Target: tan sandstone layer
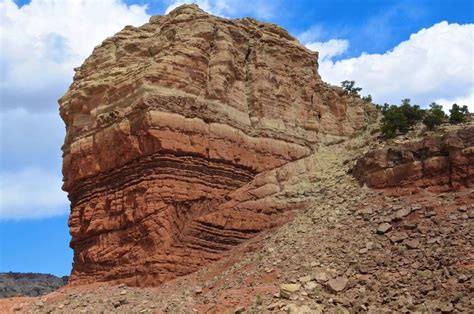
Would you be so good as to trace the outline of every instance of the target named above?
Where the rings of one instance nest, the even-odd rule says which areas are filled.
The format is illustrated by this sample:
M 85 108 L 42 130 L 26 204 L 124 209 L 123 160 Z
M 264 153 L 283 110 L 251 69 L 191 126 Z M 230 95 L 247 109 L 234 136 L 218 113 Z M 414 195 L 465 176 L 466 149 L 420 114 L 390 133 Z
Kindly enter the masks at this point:
M 100 281 L 116 281 L 134 285 L 155 285 L 191 272 L 226 255 L 236 246 L 264 230 L 283 224 L 292 216 L 293 211 L 306 206 L 304 198 L 293 198 L 291 193 L 308 178 L 307 173 L 316 152 L 314 147 L 325 138 L 347 137 L 364 128 L 367 122 L 366 104 L 340 89 L 323 83 L 317 72 L 317 53 L 308 50 L 280 27 L 248 19 L 229 20 L 209 15 L 194 5 L 184 5 L 164 16 L 156 16 L 139 28 L 128 26 L 114 36 L 105 40 L 76 71 L 73 83 L 60 101 L 60 112 L 67 129 L 63 158 L 64 188 L 71 202 L 70 229 L 74 260 L 71 282 L 79 284 Z

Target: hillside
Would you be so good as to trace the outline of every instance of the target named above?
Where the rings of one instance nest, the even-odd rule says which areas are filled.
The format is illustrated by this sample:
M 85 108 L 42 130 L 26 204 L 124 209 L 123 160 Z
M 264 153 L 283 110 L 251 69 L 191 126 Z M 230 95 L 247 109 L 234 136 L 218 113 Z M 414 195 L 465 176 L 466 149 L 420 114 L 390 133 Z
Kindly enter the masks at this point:
M 68 280 L 67 276 L 61 278 L 49 274 L 27 273 L 18 273 L 11 272 L 7 273 L 0 273 L 0 298 L 5 298 L 19 296 L 38 296 L 47 294 L 67 284 Z

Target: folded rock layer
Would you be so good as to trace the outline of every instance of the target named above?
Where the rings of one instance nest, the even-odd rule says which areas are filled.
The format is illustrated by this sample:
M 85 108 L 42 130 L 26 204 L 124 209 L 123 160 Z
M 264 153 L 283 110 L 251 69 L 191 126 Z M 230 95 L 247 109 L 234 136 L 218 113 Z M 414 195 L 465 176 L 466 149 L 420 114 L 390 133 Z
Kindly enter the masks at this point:
M 194 5 L 184 5 L 164 16 L 153 16 L 148 23 L 138 28 L 128 26 L 95 48 L 92 54 L 76 72 L 73 83 L 60 101 L 60 112 L 67 130 L 63 153 L 64 190 L 69 193 L 71 212 L 69 222 L 74 259 L 71 283 L 116 281 L 134 285 L 155 285 L 191 272 L 227 254 L 237 245 L 265 230 L 282 224 L 290 218 L 292 210 L 304 207 L 303 201 L 285 199 L 285 186 L 295 186 L 295 174 L 304 177 L 308 164 L 304 158 L 312 155 L 321 135 L 349 136 L 366 126 L 366 114 L 361 100 L 322 82 L 317 72 L 317 53 L 308 50 L 278 26 L 249 19 L 229 20 L 209 15 Z

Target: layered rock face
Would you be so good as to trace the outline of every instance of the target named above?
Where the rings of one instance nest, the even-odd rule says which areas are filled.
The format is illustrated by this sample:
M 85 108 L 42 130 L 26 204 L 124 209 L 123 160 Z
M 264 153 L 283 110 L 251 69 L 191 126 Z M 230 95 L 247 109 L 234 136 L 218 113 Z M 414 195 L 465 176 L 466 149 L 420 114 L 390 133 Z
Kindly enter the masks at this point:
M 303 177 L 309 167 L 305 157 L 315 153 L 314 147 L 322 134 L 348 136 L 365 126 L 365 113 L 360 100 L 322 82 L 317 72 L 317 54 L 308 50 L 281 28 L 249 19 L 229 20 L 209 15 L 193 5 L 185 5 L 164 16 L 154 17 L 140 28 L 128 27 L 102 43 L 77 71 L 69 91 L 60 100 L 60 112 L 67 129 L 63 158 L 64 190 L 68 192 L 71 203 L 71 213 L 69 221 L 74 260 L 71 282 L 118 281 L 133 285 L 154 285 L 194 271 L 200 267 L 223 256 L 235 246 L 265 230 L 282 224 L 288 220 L 293 210 L 304 206 L 304 202 L 288 198 L 285 187 L 297 187 L 297 175 Z
M 397 146 L 371 151 L 359 160 L 353 170 L 353 174 L 361 183 L 373 188 L 380 188 L 404 186 L 428 187 L 435 190 L 459 189 L 463 187 L 473 188 L 474 184 L 474 127 L 470 127 L 448 133 L 441 137 L 428 137 L 421 141 L 408 143 Z

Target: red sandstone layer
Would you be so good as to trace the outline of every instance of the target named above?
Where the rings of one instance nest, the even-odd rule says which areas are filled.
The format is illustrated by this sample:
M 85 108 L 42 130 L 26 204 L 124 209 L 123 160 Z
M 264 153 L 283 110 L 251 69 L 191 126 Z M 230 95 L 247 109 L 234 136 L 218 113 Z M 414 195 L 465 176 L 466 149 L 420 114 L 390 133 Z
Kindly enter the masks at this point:
M 353 170 L 354 175 L 360 183 L 372 188 L 380 188 L 404 186 L 429 187 L 435 190 L 450 189 L 458 189 L 464 187 L 472 188 L 474 184 L 474 127 L 468 127 L 455 132 L 451 132 L 441 137 L 428 137 L 421 141 L 407 143 L 397 146 L 371 151 L 359 160 Z

